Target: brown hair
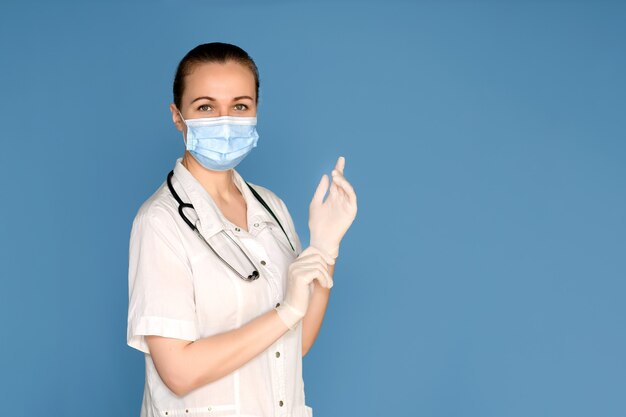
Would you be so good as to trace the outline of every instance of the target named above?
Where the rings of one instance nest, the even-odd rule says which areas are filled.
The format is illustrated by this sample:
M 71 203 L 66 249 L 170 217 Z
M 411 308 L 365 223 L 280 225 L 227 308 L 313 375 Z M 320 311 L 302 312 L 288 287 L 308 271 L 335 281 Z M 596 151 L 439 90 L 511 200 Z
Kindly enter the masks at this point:
M 181 101 L 185 86 L 184 80 L 186 75 L 190 74 L 195 66 L 202 63 L 225 63 L 231 61 L 239 63 L 250 69 L 253 74 L 255 79 L 256 95 L 256 102 L 258 105 L 260 83 L 258 69 L 256 65 L 248 53 L 236 45 L 219 42 L 213 42 L 196 46 L 185 55 L 178 65 L 173 84 L 173 101 L 177 108 L 181 110 Z

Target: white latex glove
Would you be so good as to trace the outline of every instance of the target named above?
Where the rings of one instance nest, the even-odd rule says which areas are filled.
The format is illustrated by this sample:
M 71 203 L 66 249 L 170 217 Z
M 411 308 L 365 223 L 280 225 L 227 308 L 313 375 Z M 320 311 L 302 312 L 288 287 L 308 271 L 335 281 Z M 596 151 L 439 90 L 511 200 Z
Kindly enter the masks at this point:
M 284 323 L 293 330 L 298 322 L 303 318 L 308 308 L 312 281 L 316 278 L 322 286 L 330 289 L 333 285 L 333 281 L 328 271 L 328 264 L 335 261 L 314 247 L 309 246 L 288 266 L 287 286 L 286 293 L 283 302 L 275 309 Z
M 345 164 L 345 157 L 339 157 L 332 173 L 333 180 L 328 197 L 323 201 L 328 188 L 328 175 L 323 175 L 310 204 L 309 213 L 310 245 L 320 249 L 334 259 L 338 256 L 340 242 L 355 218 L 357 211 L 357 199 L 353 188 L 343 175 Z

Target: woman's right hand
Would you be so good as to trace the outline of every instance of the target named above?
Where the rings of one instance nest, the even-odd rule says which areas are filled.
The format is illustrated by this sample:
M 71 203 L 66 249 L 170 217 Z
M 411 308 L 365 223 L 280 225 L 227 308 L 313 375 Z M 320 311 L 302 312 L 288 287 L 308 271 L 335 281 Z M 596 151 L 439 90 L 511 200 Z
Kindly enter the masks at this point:
M 318 249 L 314 247 L 308 247 L 288 266 L 287 285 L 283 301 L 276 309 L 281 320 L 275 320 L 270 310 L 238 328 L 198 339 L 192 342 L 182 339 L 152 335 L 146 335 L 146 342 L 159 374 L 168 387 L 179 396 L 185 395 L 198 387 L 213 382 L 238 369 L 285 334 L 283 323 L 292 331 L 304 316 L 308 308 L 312 281 L 317 279 L 321 285 L 327 288 L 332 287 L 332 278 L 328 270 L 328 263 L 333 264 L 335 259 L 330 259 Z
M 275 307 L 281 319 L 290 329 L 294 329 L 296 324 L 304 317 L 308 307 L 310 295 L 310 284 L 316 278 L 322 286 L 330 289 L 333 285 L 333 281 L 328 270 L 328 265 L 334 264 L 335 260 L 315 247 L 309 246 L 288 266 L 287 287 L 283 302 L 277 307 Z

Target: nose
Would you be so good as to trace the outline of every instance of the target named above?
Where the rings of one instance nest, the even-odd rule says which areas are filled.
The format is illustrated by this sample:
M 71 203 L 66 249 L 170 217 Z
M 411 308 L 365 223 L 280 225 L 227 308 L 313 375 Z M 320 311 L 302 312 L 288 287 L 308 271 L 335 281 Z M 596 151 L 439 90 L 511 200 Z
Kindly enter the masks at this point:
M 219 117 L 226 116 L 229 114 L 229 109 L 228 104 L 216 104 L 218 103 L 215 104 L 216 108 L 215 117 Z

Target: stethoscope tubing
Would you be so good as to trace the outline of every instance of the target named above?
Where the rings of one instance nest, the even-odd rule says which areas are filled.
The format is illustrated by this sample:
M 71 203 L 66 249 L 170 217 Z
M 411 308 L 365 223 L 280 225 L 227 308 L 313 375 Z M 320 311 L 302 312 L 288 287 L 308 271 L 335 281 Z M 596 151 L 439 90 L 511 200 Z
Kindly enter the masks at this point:
M 225 234 L 239 249 L 243 253 L 254 269 L 252 273 L 246 277 L 239 272 L 216 251 L 209 243 L 200 232 L 195 224 L 190 221 L 184 213 L 183 209 L 188 208 L 195 209 L 192 203 L 184 203 L 174 189 L 171 180 L 173 173 L 173 169 L 168 175 L 167 182 L 168 187 L 171 193 L 178 203 L 178 211 L 180 216 L 195 233 L 211 250 L 217 257 L 244 281 L 254 281 L 260 277 L 260 273 L 253 262 L 247 254 L 235 240 L 226 233 Z

